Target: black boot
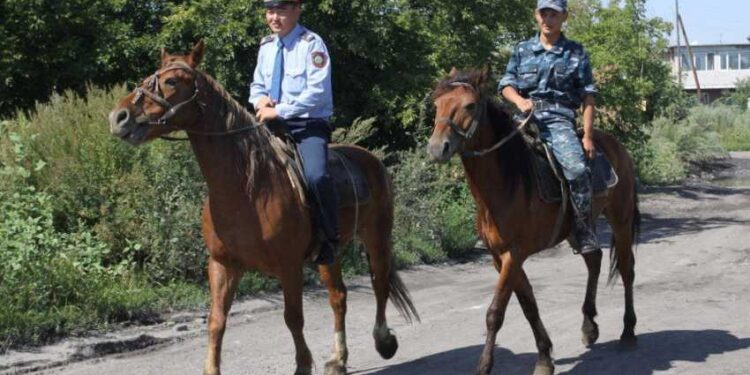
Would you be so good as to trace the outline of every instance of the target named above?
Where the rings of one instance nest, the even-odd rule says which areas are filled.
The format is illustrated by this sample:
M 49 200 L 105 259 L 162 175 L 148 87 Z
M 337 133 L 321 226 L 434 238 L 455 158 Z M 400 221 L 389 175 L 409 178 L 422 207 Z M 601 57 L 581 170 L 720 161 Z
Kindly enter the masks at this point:
M 574 235 L 575 243 L 573 247 L 574 253 L 579 254 L 587 254 L 601 249 L 598 240 L 592 221 L 578 218 L 575 222 Z
M 320 248 L 319 253 L 315 261 L 318 265 L 332 265 L 335 261 L 335 254 L 337 246 L 337 241 L 333 240 L 322 239 Z

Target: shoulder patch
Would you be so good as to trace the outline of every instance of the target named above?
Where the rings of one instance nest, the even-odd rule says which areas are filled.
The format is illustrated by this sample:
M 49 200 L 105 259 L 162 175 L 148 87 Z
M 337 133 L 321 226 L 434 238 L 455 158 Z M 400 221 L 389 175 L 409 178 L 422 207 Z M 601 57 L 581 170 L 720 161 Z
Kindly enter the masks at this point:
M 312 53 L 312 62 L 314 66 L 318 68 L 322 68 L 326 66 L 328 58 L 325 52 L 320 51 L 316 51 Z
M 261 39 L 260 45 L 263 45 L 268 43 L 274 41 L 276 36 L 273 34 L 271 35 L 269 35 Z

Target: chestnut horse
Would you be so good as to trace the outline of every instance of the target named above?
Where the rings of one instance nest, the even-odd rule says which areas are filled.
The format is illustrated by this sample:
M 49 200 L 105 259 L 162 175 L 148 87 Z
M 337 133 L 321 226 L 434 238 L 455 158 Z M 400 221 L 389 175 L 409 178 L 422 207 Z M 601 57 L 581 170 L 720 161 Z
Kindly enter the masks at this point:
M 114 135 L 133 145 L 140 145 L 176 130 L 185 130 L 208 187 L 208 197 L 203 208 L 203 235 L 209 252 L 208 269 L 211 303 L 208 325 L 208 351 L 204 369 L 204 375 L 219 375 L 221 349 L 227 316 L 239 281 L 245 270 L 256 270 L 278 278 L 283 289 L 285 322 L 291 332 L 296 351 L 296 375 L 311 374 L 313 361 L 303 334 L 303 265 L 317 247 L 309 209 L 293 186 L 282 162 L 271 147 L 273 135 L 223 89 L 215 80 L 195 68 L 203 60 L 203 41 L 196 43 L 189 55 L 171 55 L 162 50 L 160 70 L 144 80 L 141 86 L 121 100 L 109 115 L 110 130 Z M 377 306 L 373 335 L 378 352 L 386 359 L 395 355 L 398 345 L 386 322 L 385 310 L 389 295 L 401 314 L 408 320 L 418 317 L 408 293 L 393 265 L 391 234 L 393 222 L 393 191 L 386 167 L 372 154 L 361 147 L 337 145 L 332 147 L 363 170 L 371 191 L 370 199 L 364 204 L 339 210 L 341 243 L 345 244 L 357 234 L 366 247 Z M 320 276 L 327 287 L 335 319 L 333 355 L 325 367 L 326 374 L 345 374 L 348 353 L 345 337 L 346 289 L 342 280 L 341 263 L 338 259 L 333 265 L 319 266 Z
M 433 93 L 436 110 L 436 120 L 427 150 L 434 160 L 443 162 L 460 153 L 468 183 L 477 207 L 477 225 L 480 236 L 485 241 L 499 275 L 493 299 L 486 314 L 487 333 L 485 346 L 476 369 L 476 374 L 489 374 L 493 364 L 493 352 L 497 333 L 501 327 L 510 296 L 514 291 L 533 332 L 539 353 L 534 375 L 549 375 L 555 371 L 550 352 L 552 344 L 542 323 L 530 283 L 522 267 L 524 260 L 532 254 L 562 241 L 570 233 L 572 221 L 570 211 L 557 234 L 552 232 L 562 205 L 542 202 L 531 172 L 530 155 L 524 142 L 517 134 L 513 119 L 491 99 L 489 94 L 487 69 L 463 74 L 453 69 L 448 77 L 439 82 Z M 634 332 L 636 318 L 633 305 L 634 257 L 632 248 L 637 236 L 640 219 L 638 208 L 634 165 L 625 148 L 612 137 L 597 130 L 593 136 L 597 147 L 605 153 L 619 177 L 619 182 L 603 196 L 594 197 L 594 217 L 604 213 L 612 229 L 613 237 L 611 280 L 616 268 L 620 272 L 625 290 L 624 329 L 621 336 L 621 343 L 634 345 L 636 338 Z M 597 314 L 595 302 L 602 255 L 600 250 L 583 256 L 588 270 L 588 280 L 583 308 L 583 343 L 588 346 L 598 339 L 598 326 L 593 320 Z

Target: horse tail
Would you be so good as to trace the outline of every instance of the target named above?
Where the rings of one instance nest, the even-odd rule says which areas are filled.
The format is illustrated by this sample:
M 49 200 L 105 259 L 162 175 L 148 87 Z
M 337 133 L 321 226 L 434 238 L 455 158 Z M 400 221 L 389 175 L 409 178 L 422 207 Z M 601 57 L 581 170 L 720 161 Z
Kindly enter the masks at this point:
M 641 229 L 641 214 L 639 208 L 639 200 L 637 190 L 637 188 L 634 188 L 634 192 L 633 217 L 631 225 L 632 246 L 637 249 L 638 239 Z M 610 248 L 610 268 L 607 283 L 608 287 L 614 284 L 616 276 L 616 272 L 618 269 L 618 261 L 617 252 L 623 249 L 616 249 L 615 244 L 615 236 L 613 235 L 611 239 Z
M 421 323 L 421 319 L 414 305 L 409 292 L 405 284 L 404 284 L 396 270 L 394 262 L 391 262 L 391 265 L 389 275 L 389 294 L 393 304 L 399 313 L 408 323 L 412 323 L 415 320 Z

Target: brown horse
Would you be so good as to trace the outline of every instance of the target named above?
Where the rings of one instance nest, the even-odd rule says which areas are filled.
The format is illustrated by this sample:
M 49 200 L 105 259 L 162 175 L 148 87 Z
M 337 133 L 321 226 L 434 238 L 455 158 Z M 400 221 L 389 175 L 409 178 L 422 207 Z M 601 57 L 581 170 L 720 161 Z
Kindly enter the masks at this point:
M 516 135 L 513 119 L 491 99 L 487 89 L 488 69 L 463 74 L 453 69 L 449 76 L 438 84 L 433 93 L 436 110 L 436 120 L 427 150 L 434 160 L 443 162 L 460 153 L 468 183 L 476 204 L 478 230 L 488 247 L 499 275 L 493 299 L 486 314 L 487 334 L 485 346 L 476 370 L 476 374 L 489 374 L 493 364 L 493 350 L 511 293 L 515 293 L 535 336 L 539 355 L 534 375 L 548 375 L 555 371 L 550 353 L 552 344 L 542 323 L 532 289 L 522 266 L 528 256 L 566 238 L 570 232 L 572 216 L 568 214 L 556 238 L 553 229 L 562 205 L 542 202 L 531 174 L 530 155 L 522 138 Z M 625 290 L 624 329 L 621 336 L 621 343 L 634 344 L 636 339 L 634 332 L 636 320 L 633 304 L 634 258 L 632 248 L 636 238 L 640 219 L 637 203 L 634 165 L 625 148 L 612 137 L 596 130 L 594 137 L 598 148 L 605 153 L 619 177 L 619 183 L 609 190 L 605 196 L 594 199 L 594 217 L 604 213 L 613 231 L 612 267 L 609 280 L 614 277 L 614 269 L 620 270 Z M 601 250 L 583 256 L 588 269 L 588 280 L 583 310 L 583 343 L 588 346 L 598 339 L 598 327 L 593 318 L 597 315 L 595 301 L 602 256 Z
M 171 55 L 162 50 L 160 70 L 144 80 L 141 86 L 121 100 L 109 115 L 111 133 L 134 145 L 142 144 L 176 130 L 186 131 L 209 190 L 203 211 L 203 233 L 209 253 L 208 270 L 211 298 L 211 307 L 208 325 L 208 351 L 204 369 L 204 375 L 219 375 L 221 346 L 227 317 L 239 280 L 246 270 L 257 270 L 279 279 L 283 290 L 285 322 L 291 332 L 296 351 L 296 374 L 311 374 L 313 361 L 303 334 L 303 265 L 317 247 L 309 209 L 293 186 L 282 162 L 272 148 L 272 134 L 238 103 L 212 78 L 196 69 L 203 57 L 203 42 L 198 42 L 189 55 Z M 386 167 L 372 154 L 358 146 L 338 146 L 332 147 L 365 171 L 371 194 L 367 203 L 339 210 L 341 243 L 345 244 L 357 234 L 366 247 L 377 308 L 373 334 L 378 352 L 386 359 L 395 355 L 398 345 L 386 322 L 385 310 L 389 295 L 404 318 L 418 317 L 408 294 L 393 265 L 391 234 L 393 222 L 393 191 Z M 345 337 L 346 289 L 342 280 L 340 260 L 331 266 L 319 266 L 321 279 L 328 288 L 330 304 L 335 316 L 333 356 L 325 365 L 326 374 L 345 374 L 348 354 Z

